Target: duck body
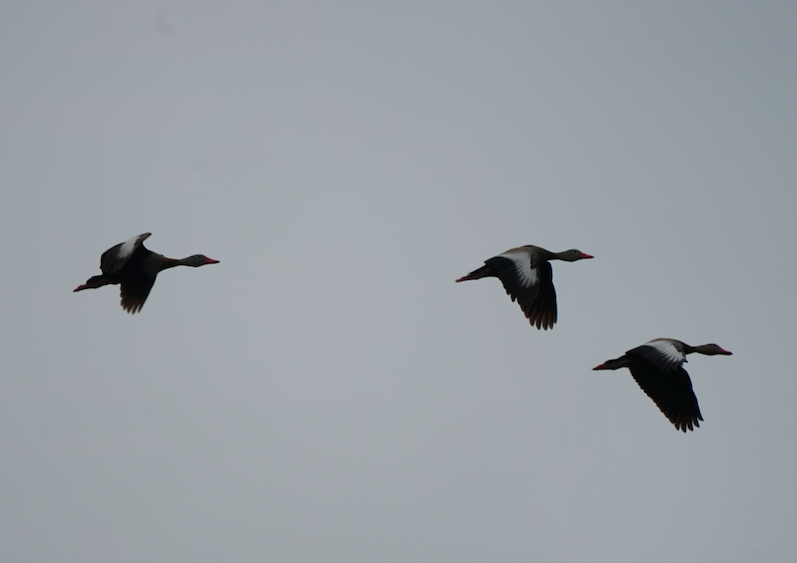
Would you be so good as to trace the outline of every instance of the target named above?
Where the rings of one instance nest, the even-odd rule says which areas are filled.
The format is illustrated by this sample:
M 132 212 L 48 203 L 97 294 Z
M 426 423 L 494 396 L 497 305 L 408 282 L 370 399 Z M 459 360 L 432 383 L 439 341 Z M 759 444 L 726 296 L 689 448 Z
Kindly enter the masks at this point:
M 689 375 L 683 367 L 688 354 L 695 353 L 706 355 L 733 355 L 730 351 L 725 350 L 716 344 L 708 344 L 697 346 L 691 346 L 679 340 L 664 338 L 658 338 L 630 350 L 620 357 L 595 367 L 594 370 L 615 370 L 627 367 L 638 385 L 654 402 L 665 416 L 675 425 L 676 429 L 685 432 L 699 426 L 699 421 L 703 420 Z
M 558 253 L 554 253 L 538 246 L 528 245 L 514 248 L 485 261 L 485 265 L 465 276 L 456 280 L 456 282 L 479 279 L 486 277 L 495 277 L 499 279 L 512 300 L 517 302 L 531 325 L 543 330 L 552 329 L 558 318 L 556 294 L 550 260 L 575 261 L 594 257 L 574 249 Z
M 155 282 L 158 272 L 180 265 L 196 267 L 220 262 L 201 255 L 195 255 L 182 259 L 172 259 L 153 252 L 143 246 L 144 240 L 151 236 L 151 233 L 143 233 L 109 249 L 102 254 L 100 266 L 102 274 L 89 278 L 86 283 L 77 287 L 74 292 L 97 288 L 107 285 L 120 285 L 121 307 L 132 315 L 141 310 Z

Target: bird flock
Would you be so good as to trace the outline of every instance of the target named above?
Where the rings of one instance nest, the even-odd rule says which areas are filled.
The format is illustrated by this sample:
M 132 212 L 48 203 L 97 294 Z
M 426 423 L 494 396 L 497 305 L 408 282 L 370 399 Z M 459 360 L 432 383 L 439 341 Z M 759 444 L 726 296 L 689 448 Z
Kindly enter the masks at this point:
M 732 355 L 716 344 L 692 346 L 675 339 L 657 338 L 630 350 L 620 357 L 596 366 L 593 370 L 615 370 L 627 367 L 640 388 L 649 396 L 677 430 L 693 430 L 703 420 L 689 375 L 683 367 L 689 353 L 708 355 Z M 514 248 L 485 261 L 483 266 L 456 280 L 460 282 L 494 276 L 500 280 L 512 301 L 516 301 L 532 326 L 544 330 L 552 329 L 557 320 L 557 303 L 550 260 L 573 262 L 594 257 L 575 249 L 554 253 L 537 246 L 528 245 Z M 101 275 L 94 276 L 76 288 L 74 292 L 110 285 L 120 285 L 121 305 L 124 310 L 132 314 L 140 312 L 154 284 L 159 272 L 177 266 L 197 267 L 220 262 L 200 254 L 181 259 L 172 259 L 148 250 L 143 243 L 152 233 L 143 233 L 113 247 L 102 253 L 100 264 Z

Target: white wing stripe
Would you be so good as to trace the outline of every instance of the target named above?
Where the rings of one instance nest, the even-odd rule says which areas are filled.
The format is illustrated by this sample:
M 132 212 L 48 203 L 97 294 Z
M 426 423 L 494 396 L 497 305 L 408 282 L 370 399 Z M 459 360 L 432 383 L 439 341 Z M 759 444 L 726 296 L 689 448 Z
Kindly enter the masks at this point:
M 137 235 L 124 242 L 119 249 L 118 254 L 118 258 L 124 258 L 129 256 L 133 251 L 136 243 L 140 236 L 141 235 Z
M 686 360 L 685 355 L 680 352 L 671 342 L 664 340 L 652 340 L 645 345 L 653 348 L 665 358 L 668 363 L 677 364 L 681 364 Z
M 540 281 L 536 269 L 531 268 L 531 259 L 528 252 L 520 250 L 511 250 L 499 255 L 514 262 L 517 273 L 522 283 L 526 287 L 532 287 Z

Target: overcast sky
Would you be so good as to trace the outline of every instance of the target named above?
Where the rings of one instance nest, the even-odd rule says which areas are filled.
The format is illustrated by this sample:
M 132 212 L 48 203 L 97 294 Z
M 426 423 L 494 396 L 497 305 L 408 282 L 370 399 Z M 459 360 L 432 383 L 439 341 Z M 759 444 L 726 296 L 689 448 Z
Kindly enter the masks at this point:
M 789 2 L 472 2 L 468 1 L 104 2 L 43 0 L 0 5 L 0 228 L 3 250 L 0 289 L 0 560 L 10 562 L 459 562 L 793 562 L 797 551 L 797 427 L 794 353 L 797 148 L 797 5 Z M 678 433 L 626 371 L 592 372 L 591 368 L 657 336 L 722 345 L 734 356 L 692 357 L 687 365 L 705 420 L 695 432 Z M 560 318 L 553 332 L 533 330 L 496 279 L 453 283 L 492 256 L 523 243 L 593 254 L 595 260 L 553 264 Z M 143 231 L 153 233 L 146 246 L 173 258 L 202 252 L 222 263 L 201 269 L 179 268 L 161 274 L 142 312 L 132 317 L 120 308 L 118 287 L 71 293 L 98 272 L 101 252 Z

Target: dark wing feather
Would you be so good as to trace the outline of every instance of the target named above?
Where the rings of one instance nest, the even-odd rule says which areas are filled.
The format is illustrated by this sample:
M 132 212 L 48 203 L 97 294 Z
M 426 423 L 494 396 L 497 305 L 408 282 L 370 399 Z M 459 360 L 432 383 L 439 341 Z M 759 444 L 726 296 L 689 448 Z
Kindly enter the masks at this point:
M 521 276 L 514 261 L 508 258 L 498 257 L 491 258 L 485 262 L 495 276 L 500 279 L 507 293 L 513 301 L 517 302 L 532 325 L 546 330 L 552 328 L 557 319 L 556 293 L 552 283 L 552 268 L 549 262 L 535 260 L 536 254 L 530 258 L 532 268 L 536 270 L 538 282 L 528 286 Z
M 529 286 L 525 284 L 517 269 L 515 262 L 511 259 L 499 256 L 488 259 L 484 262 L 492 274 L 500 279 L 507 293 L 511 297 L 513 301 L 533 301 L 537 296 L 539 292 L 539 283 Z
M 118 244 L 104 252 L 101 257 L 101 262 L 100 266 L 101 270 L 104 274 L 113 274 L 119 272 L 132 257 L 146 250 L 143 246 L 143 241 L 149 237 L 152 233 L 144 233 L 135 238 L 133 245 L 132 251 L 128 254 L 124 256 L 120 256 L 120 252 L 123 246 L 128 242 Z
M 632 362 L 629 368 L 634 378 L 640 387 L 655 403 L 666 417 L 675 425 L 676 429 L 686 432 L 687 429 L 692 430 L 700 425 L 698 421 L 703 420 L 696 397 L 693 391 L 689 375 L 681 366 L 674 372 L 663 373 L 646 360 L 637 360 Z
M 142 275 L 125 281 L 120 285 L 121 304 L 122 308 L 128 312 L 134 314 L 142 309 L 145 302 L 155 282 L 155 278 Z
M 518 302 L 525 315 L 529 320 L 533 326 L 546 330 L 553 327 L 557 320 L 557 312 L 556 293 L 552 281 L 552 268 L 549 262 L 543 261 L 537 269 L 541 281 L 536 285 L 539 288 L 537 298 L 531 301 L 522 301 L 518 298 Z

